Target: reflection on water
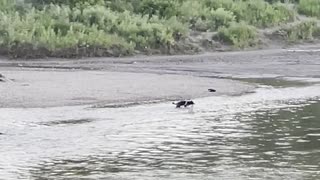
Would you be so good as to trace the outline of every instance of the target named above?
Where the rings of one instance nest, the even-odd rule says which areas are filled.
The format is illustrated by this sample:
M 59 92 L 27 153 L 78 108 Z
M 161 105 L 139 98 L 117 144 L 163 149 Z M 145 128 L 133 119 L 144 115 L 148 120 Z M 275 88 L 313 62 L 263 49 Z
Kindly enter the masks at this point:
M 286 87 L 300 87 L 310 85 L 314 82 L 302 81 L 297 81 L 300 79 L 289 80 L 291 79 L 277 78 L 233 78 L 233 79 L 242 81 L 251 83 L 255 83 L 259 84 L 264 85 L 281 88 Z M 318 79 L 317 79 L 318 81 L 320 80 Z
M 238 97 L 215 97 L 196 100 L 195 113 L 191 114 L 186 110 L 176 110 L 170 103 L 115 109 L 86 109 L 82 107 L 72 107 L 45 109 L 6 109 L 6 113 L 0 112 L 6 119 L 0 128 L 6 130 L 6 135 L 0 138 L 1 147 L 0 152 L 0 177 L 7 179 L 76 179 L 80 178 L 93 179 L 220 179 L 320 179 L 320 111 L 319 86 L 310 88 L 276 90 L 272 89 Z
M 95 120 L 91 119 L 72 119 L 70 120 L 60 120 L 54 121 L 42 122 L 38 124 L 41 125 L 50 126 L 63 125 L 70 125 L 72 124 L 77 125 L 75 124 L 89 123 Z

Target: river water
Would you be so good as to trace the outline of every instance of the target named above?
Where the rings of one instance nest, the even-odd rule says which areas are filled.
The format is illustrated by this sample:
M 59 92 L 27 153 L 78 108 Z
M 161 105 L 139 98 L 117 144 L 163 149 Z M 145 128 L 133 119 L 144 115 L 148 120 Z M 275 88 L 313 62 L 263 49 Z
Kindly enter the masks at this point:
M 192 179 L 289 179 L 293 180 L 308 179 L 320 180 L 320 85 L 315 82 L 309 85 L 279 87 L 263 85 L 254 92 L 238 96 L 221 96 L 196 99 L 193 111 L 189 109 L 175 109 L 171 102 L 119 108 L 95 108 L 88 106 L 58 107 L 52 108 L 0 108 L 0 132 L 4 133 L 0 137 L 0 179 L 8 180 L 13 179 L 129 179 L 175 179 L 179 180 Z

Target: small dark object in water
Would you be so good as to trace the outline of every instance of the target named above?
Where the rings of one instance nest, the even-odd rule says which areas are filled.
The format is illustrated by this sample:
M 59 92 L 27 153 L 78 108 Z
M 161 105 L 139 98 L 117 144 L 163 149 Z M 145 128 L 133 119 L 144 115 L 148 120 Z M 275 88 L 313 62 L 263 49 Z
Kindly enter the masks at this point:
M 176 105 L 176 108 L 180 108 L 182 106 L 186 107 L 192 105 L 196 104 L 192 101 L 190 100 L 183 100 L 185 101 L 180 101 L 176 103 L 174 102 L 172 103 Z
M 216 92 L 216 90 L 214 89 L 208 89 L 209 92 Z
M 0 132 L 0 135 L 4 135 L 5 134 Z

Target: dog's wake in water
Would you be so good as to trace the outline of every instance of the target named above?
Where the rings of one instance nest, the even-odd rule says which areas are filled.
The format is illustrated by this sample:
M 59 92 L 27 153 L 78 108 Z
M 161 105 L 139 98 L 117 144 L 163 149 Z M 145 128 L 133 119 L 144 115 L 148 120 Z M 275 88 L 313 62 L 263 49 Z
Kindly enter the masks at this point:
M 194 113 L 193 108 L 193 107 L 195 103 L 191 100 L 181 100 L 183 101 L 179 101 L 175 103 L 174 101 L 173 104 L 177 106 L 175 107 L 178 108 L 184 107 L 189 109 L 188 113 L 189 112 L 190 113 Z M 209 92 L 216 92 L 216 90 L 214 89 L 208 89 Z
M 188 113 L 189 113 L 193 114 L 194 112 L 194 108 L 192 104 L 191 106 L 187 107 L 188 111 Z

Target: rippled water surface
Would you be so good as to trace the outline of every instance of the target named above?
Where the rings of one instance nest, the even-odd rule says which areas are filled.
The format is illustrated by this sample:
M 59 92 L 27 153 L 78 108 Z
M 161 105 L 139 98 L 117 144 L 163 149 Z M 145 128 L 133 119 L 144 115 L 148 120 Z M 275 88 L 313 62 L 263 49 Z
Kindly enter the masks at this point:
M 314 85 L 309 87 L 283 88 L 262 88 L 251 94 L 230 97 L 226 96 L 195 99 L 196 104 L 192 113 L 187 109 L 175 109 L 170 102 L 166 103 L 113 109 L 107 108 L 73 107 L 66 107 L 30 109 L 0 109 L 0 132 L 4 133 L 0 137 L 0 179 L 129 179 L 252 179 L 320 179 L 320 86 Z

